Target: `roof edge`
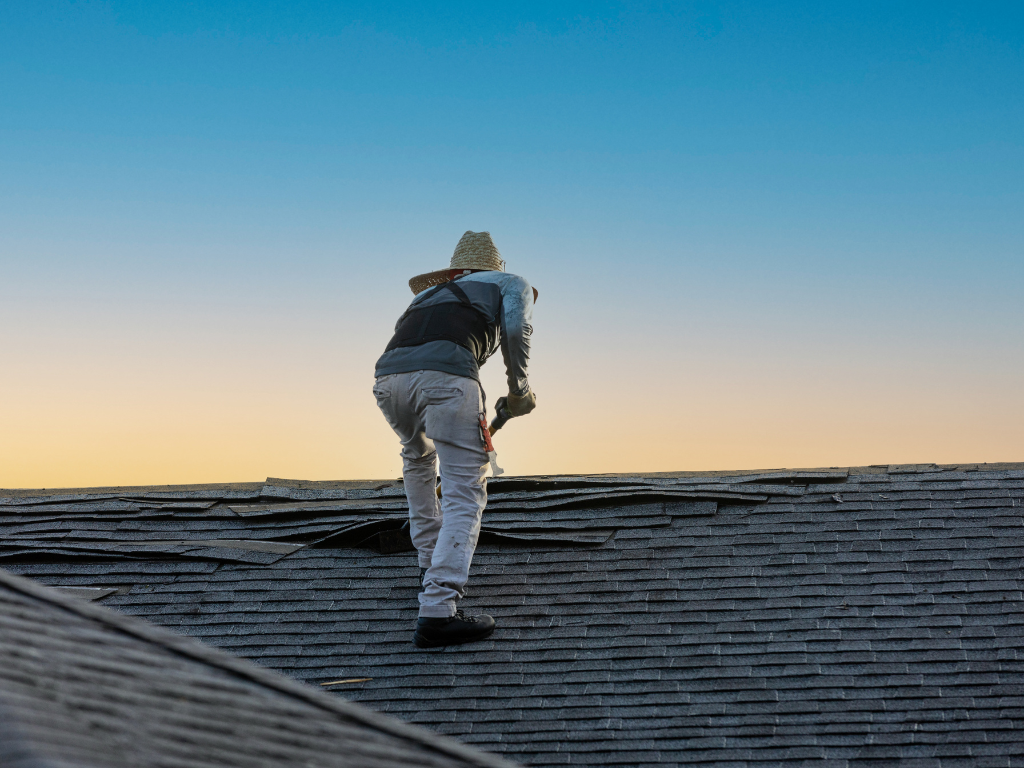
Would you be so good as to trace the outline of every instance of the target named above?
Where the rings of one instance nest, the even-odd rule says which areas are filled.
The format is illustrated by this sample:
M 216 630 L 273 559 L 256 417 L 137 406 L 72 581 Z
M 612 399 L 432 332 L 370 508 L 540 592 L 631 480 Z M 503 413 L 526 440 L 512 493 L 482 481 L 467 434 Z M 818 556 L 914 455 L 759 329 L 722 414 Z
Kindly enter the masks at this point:
M 132 486 L 128 485 L 60 488 L 0 488 L 0 495 L 6 495 L 10 498 L 75 494 L 127 494 L 187 491 L 260 491 L 268 486 L 308 490 L 323 489 L 368 489 L 400 485 L 401 479 L 376 479 L 314 480 L 289 479 L 268 477 L 263 482 L 250 482 Z M 983 471 L 1024 470 L 1023 462 L 967 462 L 940 464 L 926 462 L 877 464 L 873 465 L 816 467 L 789 467 L 775 468 L 654 472 L 637 472 L 524 475 L 520 476 L 504 475 L 501 480 L 527 480 L 554 477 L 608 478 L 625 477 L 666 478 L 733 477 L 771 473 L 791 473 L 810 472 L 823 473 L 846 472 L 850 475 L 887 474 L 892 467 L 932 467 L 939 471 Z

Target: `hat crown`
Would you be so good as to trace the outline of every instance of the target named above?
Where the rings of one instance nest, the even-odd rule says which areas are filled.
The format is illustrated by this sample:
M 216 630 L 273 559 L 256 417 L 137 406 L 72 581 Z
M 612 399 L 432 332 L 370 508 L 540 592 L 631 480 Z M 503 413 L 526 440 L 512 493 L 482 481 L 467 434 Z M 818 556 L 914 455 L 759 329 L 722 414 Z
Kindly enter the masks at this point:
M 505 263 L 493 241 L 489 232 L 480 232 L 466 231 L 457 245 L 451 260 L 450 269 L 471 269 L 504 271 Z

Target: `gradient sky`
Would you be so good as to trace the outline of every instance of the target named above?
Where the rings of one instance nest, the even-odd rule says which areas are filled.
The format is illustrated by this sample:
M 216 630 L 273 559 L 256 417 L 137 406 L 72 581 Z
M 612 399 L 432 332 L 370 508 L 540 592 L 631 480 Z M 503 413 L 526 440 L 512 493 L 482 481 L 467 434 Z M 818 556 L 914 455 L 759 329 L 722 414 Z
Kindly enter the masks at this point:
M 398 446 L 371 396 L 373 366 L 410 296 L 408 277 L 445 266 L 463 230 L 489 230 L 512 270 L 539 287 L 531 377 L 540 405 L 496 438 L 500 461 L 511 474 L 722 469 L 1024 460 L 1024 3 L 516 3 L 502 9 L 479 3 L 127 2 L 2 2 L 0 61 L 0 488 L 399 476 Z M 483 369 L 490 403 L 504 392 L 500 357 Z

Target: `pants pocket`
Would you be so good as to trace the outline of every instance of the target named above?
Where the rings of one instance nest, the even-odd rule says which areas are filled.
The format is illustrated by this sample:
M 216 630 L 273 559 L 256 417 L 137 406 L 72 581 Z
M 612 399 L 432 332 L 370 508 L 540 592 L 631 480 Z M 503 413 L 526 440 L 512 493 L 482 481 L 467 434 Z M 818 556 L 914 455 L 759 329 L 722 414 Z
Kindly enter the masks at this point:
M 391 427 L 397 430 L 397 421 L 395 412 L 395 404 L 397 398 L 393 396 L 392 389 L 383 382 L 378 380 L 373 387 L 373 393 L 378 407 Z
M 426 388 L 421 392 L 425 402 L 425 433 L 429 438 L 465 447 L 470 447 L 479 443 L 478 409 L 478 396 L 476 392 L 467 393 L 461 388 Z
M 461 400 L 464 394 L 462 388 L 452 387 L 435 387 L 433 388 L 423 388 L 422 393 L 423 397 L 427 405 L 440 405 L 450 403 Z

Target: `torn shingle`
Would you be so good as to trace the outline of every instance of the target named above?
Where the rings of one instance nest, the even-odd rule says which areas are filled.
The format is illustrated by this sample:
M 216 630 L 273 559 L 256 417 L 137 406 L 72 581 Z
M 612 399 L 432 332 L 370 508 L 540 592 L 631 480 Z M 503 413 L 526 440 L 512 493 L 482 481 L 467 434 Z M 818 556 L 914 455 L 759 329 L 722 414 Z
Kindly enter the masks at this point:
M 114 587 L 108 587 L 104 588 L 98 587 L 72 586 L 56 586 L 55 588 L 61 593 L 91 601 L 103 599 L 102 598 L 118 592 L 118 588 Z

